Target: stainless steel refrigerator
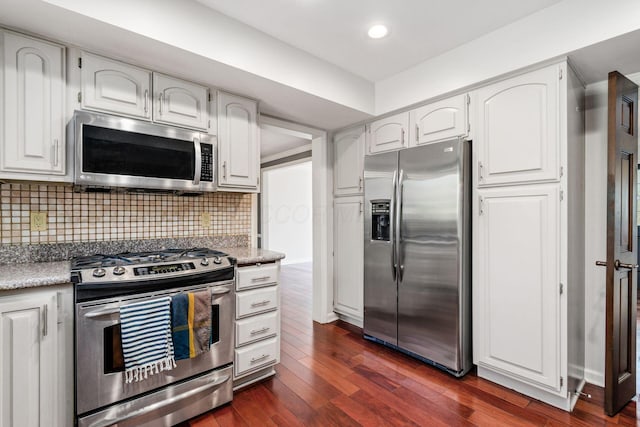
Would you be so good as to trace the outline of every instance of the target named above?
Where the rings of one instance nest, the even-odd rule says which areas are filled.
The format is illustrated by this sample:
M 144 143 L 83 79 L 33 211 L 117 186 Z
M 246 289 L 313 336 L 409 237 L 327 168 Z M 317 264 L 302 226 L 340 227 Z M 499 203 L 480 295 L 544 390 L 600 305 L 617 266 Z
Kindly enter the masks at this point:
M 456 139 L 400 151 L 367 156 L 365 160 L 364 305 L 364 333 L 366 338 L 400 350 L 458 376 L 464 375 L 471 367 L 470 252 L 470 146 L 468 141 Z

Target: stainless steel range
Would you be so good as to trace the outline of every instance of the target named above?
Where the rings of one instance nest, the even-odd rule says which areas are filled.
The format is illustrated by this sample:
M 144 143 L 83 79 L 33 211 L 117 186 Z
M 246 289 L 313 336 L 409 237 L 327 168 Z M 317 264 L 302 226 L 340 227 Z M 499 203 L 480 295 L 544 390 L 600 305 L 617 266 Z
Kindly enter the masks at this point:
M 77 426 L 171 426 L 232 400 L 232 384 L 234 293 L 235 260 L 220 252 L 208 249 L 195 248 L 186 250 L 176 249 L 153 252 L 100 255 L 76 258 L 72 262 L 72 280 L 75 284 L 75 326 L 76 412 Z M 194 292 L 208 289 L 211 293 L 212 327 L 212 343 L 209 351 L 195 358 L 177 361 L 177 367 L 158 373 L 138 382 L 126 383 L 120 333 L 120 307 L 135 302 L 147 301 L 184 292 Z

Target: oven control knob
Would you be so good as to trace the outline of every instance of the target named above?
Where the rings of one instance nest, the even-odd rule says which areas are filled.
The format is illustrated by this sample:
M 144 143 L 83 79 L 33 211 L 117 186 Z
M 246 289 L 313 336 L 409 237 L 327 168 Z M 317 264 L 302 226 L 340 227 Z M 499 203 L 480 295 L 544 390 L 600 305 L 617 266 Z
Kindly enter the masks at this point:
M 221 258 L 219 256 L 215 256 L 213 260 L 214 264 L 221 264 L 222 262 Z
M 120 266 L 116 266 L 115 268 L 114 266 L 113 273 L 115 275 L 120 275 L 124 274 L 126 270 L 124 267 Z
M 106 270 L 102 268 L 98 268 L 93 270 L 93 276 L 98 278 L 103 277 L 105 276 L 106 272 Z
M 203 266 L 208 266 L 209 264 L 209 260 L 207 258 L 203 258 L 200 263 Z

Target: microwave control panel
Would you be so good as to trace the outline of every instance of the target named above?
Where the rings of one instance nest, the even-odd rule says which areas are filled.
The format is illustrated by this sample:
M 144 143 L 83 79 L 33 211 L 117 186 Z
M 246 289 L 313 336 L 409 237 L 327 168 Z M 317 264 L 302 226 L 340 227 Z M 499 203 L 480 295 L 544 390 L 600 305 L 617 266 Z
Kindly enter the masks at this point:
M 211 144 L 201 143 L 201 181 L 213 182 L 213 147 Z

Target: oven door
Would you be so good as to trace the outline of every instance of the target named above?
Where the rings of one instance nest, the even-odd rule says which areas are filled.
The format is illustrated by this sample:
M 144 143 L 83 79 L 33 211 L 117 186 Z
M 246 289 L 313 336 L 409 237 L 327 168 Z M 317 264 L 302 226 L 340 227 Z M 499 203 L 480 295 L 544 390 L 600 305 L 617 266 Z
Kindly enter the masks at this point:
M 233 356 L 233 343 L 231 334 L 233 318 L 233 282 L 200 285 L 181 289 L 91 302 L 76 303 L 76 411 L 78 415 L 139 395 L 175 382 L 199 375 L 232 362 Z M 142 381 L 125 384 L 124 367 L 120 337 L 119 307 L 129 303 L 153 299 L 163 296 L 174 295 L 180 292 L 193 292 L 210 288 L 212 296 L 212 332 L 213 342 L 210 351 L 192 359 L 177 361 L 177 368 L 152 375 Z
M 74 119 L 75 125 L 76 165 L 74 182 L 81 186 L 101 186 L 186 191 L 215 191 L 212 169 L 215 148 L 209 137 L 198 132 L 164 126 L 136 120 L 88 112 L 76 112 Z

